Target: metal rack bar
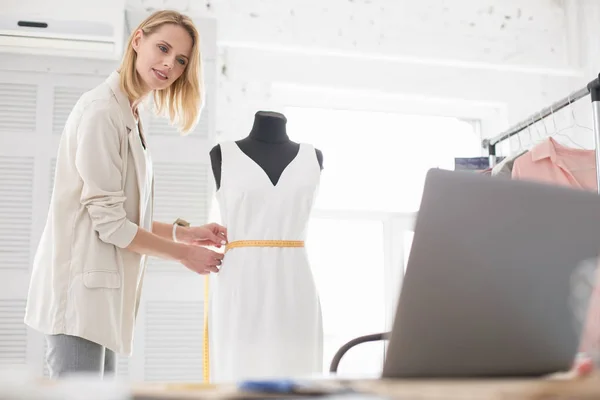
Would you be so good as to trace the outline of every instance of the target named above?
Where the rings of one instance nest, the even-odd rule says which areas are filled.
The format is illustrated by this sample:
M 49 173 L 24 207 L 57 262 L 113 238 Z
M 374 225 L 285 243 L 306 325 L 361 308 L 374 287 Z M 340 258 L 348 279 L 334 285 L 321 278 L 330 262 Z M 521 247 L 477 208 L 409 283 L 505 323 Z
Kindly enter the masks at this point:
M 596 169 L 598 189 L 600 194 L 600 85 L 599 78 L 592 82 L 588 85 L 590 90 L 591 99 L 593 108 L 594 130 L 594 135 L 596 154 Z
M 596 152 L 596 164 L 598 188 L 600 194 L 600 74 L 599 77 L 592 81 L 585 87 L 575 92 L 532 115 L 520 123 L 514 126 L 502 133 L 492 138 L 482 140 L 482 147 L 488 150 L 490 161 L 490 165 L 494 165 L 496 157 L 496 146 L 501 142 L 508 139 L 547 117 L 590 94 L 593 108 L 594 122 L 594 136 Z
M 579 90 L 560 100 L 532 115 L 520 123 L 519 123 L 493 138 L 483 140 L 482 145 L 485 148 L 495 147 L 499 143 L 515 135 L 547 117 L 567 106 L 581 99 L 590 93 L 588 86 Z

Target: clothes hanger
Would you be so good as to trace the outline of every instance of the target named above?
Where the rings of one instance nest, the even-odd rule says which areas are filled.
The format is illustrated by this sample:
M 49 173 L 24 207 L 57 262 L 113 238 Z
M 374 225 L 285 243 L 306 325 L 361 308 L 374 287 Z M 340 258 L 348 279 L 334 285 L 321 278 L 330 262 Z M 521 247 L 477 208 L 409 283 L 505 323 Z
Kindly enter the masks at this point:
M 570 95 L 569 97 L 569 102 L 571 111 L 572 119 L 574 122 L 574 126 L 580 128 L 587 130 L 591 132 L 593 132 L 595 131 L 591 128 L 581 125 L 578 124 L 575 116 L 573 103 L 570 102 Z
M 501 161 L 495 165 L 492 169 L 492 176 L 495 176 L 499 174 L 501 170 L 503 170 L 506 164 L 514 162 L 518 158 L 524 154 L 528 151 L 523 144 L 521 137 L 521 132 L 514 135 L 518 143 L 518 147 L 516 151 L 512 151 L 512 145 L 511 147 L 509 155 L 507 156 Z M 510 144 L 510 137 L 509 142 Z
M 534 122 L 534 118 L 532 114 L 531 118 L 531 122 L 528 127 L 528 133 L 530 137 L 530 143 L 531 147 L 537 145 L 536 141 L 533 136 L 532 131 L 532 126 L 536 125 L 536 122 Z M 537 130 L 537 125 L 536 128 Z
M 519 146 L 516 152 L 514 152 L 511 156 L 506 158 L 506 161 L 513 161 L 521 156 L 527 152 L 528 150 L 523 144 L 520 133 L 516 135 L 519 145 Z M 530 127 L 527 128 L 530 129 Z
M 522 155 L 527 152 L 527 148 L 523 145 L 523 143 L 521 139 L 521 134 L 523 131 L 520 132 L 514 135 L 516 138 L 518 142 L 518 148 L 514 152 L 511 148 L 510 154 L 506 157 L 504 159 L 501 163 L 502 165 L 521 156 Z M 530 130 L 530 126 L 526 129 Z M 529 134 L 531 135 L 530 131 Z
M 514 135 L 514 136 L 518 143 L 518 146 L 516 150 L 513 150 L 513 147 L 512 142 L 510 136 L 508 140 L 509 142 L 509 150 L 508 155 L 504 157 L 504 158 L 501 162 L 496 165 L 500 167 L 498 169 L 511 159 L 514 157 L 518 156 L 518 155 L 523 147 L 522 144 L 520 137 L 520 133 L 518 133 Z
M 535 125 L 537 135 L 539 138 L 536 144 L 538 144 L 548 138 L 548 133 L 547 128 L 545 122 L 545 120 L 542 115 L 540 111 L 539 114 L 539 122 L 543 125 L 546 136 L 544 136 L 540 129 L 539 124 Z
M 550 137 L 550 133 L 548 132 L 548 128 L 546 122 L 546 118 L 544 118 L 541 120 L 544 128 L 545 135 L 544 140 L 548 139 Z M 551 108 L 551 115 L 553 115 L 552 110 Z M 540 112 L 540 117 L 542 117 L 541 114 Z
M 492 169 L 492 175 L 496 175 L 503 169 L 506 164 L 515 160 L 524 154 L 528 151 L 523 144 L 521 138 L 521 134 L 523 131 L 519 132 L 514 135 L 518 142 L 518 147 L 516 151 L 512 151 L 512 145 L 510 145 L 511 137 L 508 138 L 510 147 L 509 153 L 504 159 L 495 165 Z M 527 128 L 530 129 L 530 126 Z
M 520 133 L 516 134 L 518 135 L 515 135 L 518 141 L 519 147 L 517 149 L 516 153 L 521 153 L 524 149 L 524 148 L 523 144 L 521 140 Z
M 516 135 L 519 145 L 518 149 L 517 150 L 510 158 L 514 160 L 515 159 L 519 157 L 528 151 L 527 147 L 524 145 L 522 140 L 521 139 L 521 132 Z M 531 125 L 527 126 L 527 130 L 531 138 Z
M 568 135 L 563 134 L 564 131 L 567 130 L 579 127 L 580 128 L 586 129 L 593 132 L 593 129 L 580 125 L 577 123 L 575 115 L 573 108 L 573 104 L 570 99 L 570 94 L 568 100 L 568 107 L 571 111 L 572 120 L 573 124 L 565 128 L 556 131 L 556 127 L 557 128 L 553 110 L 551 105 L 551 110 L 554 122 L 555 128 L 555 131 L 552 136 L 560 136 L 565 138 L 572 143 L 577 147 L 584 150 L 587 149 L 576 142 Z

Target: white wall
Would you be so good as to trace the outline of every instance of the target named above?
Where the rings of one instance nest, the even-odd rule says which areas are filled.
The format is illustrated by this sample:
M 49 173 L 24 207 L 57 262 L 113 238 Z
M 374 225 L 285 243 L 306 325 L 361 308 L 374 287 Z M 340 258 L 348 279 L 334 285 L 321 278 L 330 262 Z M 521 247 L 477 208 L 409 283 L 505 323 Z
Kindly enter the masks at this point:
M 473 117 L 488 116 L 483 134 L 492 135 L 590 80 L 595 63 L 590 54 L 598 48 L 595 39 L 600 11 L 593 0 L 429 0 L 418 2 L 406 0 L 332 0 L 325 2 L 314 0 L 126 0 L 127 8 L 134 11 L 156 8 L 175 8 L 193 15 L 216 18 L 218 26 L 219 56 L 217 139 L 236 138 L 247 134 L 257 109 L 281 109 L 284 105 L 277 89 L 282 83 L 320 88 L 367 91 L 372 98 L 378 92 L 423 101 L 430 97 L 450 104 L 466 102 L 474 107 Z M 43 0 L 6 0 L 8 8 L 26 4 L 28 9 L 40 9 Z M 68 18 L 68 7 L 62 7 L 63 16 Z M 74 0 L 53 0 L 56 5 Z M 84 0 L 97 7 L 97 1 Z
M 379 54 L 393 56 L 412 56 L 432 59 L 439 58 L 491 63 L 550 66 L 557 68 L 569 68 L 568 50 L 565 38 L 565 10 L 562 1 L 540 0 L 468 0 L 458 1 L 430 0 L 421 2 L 397 0 L 334 0 L 326 2 L 311 0 L 278 1 L 274 0 L 255 0 L 220 2 L 205 1 L 189 1 L 189 11 L 214 15 L 221 22 L 220 37 L 223 42 L 237 42 L 349 51 L 364 54 Z M 152 4 L 152 1 L 130 0 L 130 4 Z
M 257 109 L 279 109 L 283 107 L 279 86 L 299 85 L 313 87 L 315 98 L 320 98 L 320 88 L 364 91 L 370 100 L 364 107 L 378 107 L 379 101 L 372 102 L 379 92 L 385 94 L 384 103 L 395 96 L 427 103 L 427 98 L 436 99 L 436 104 L 462 104 L 467 116 L 484 118 L 484 136 L 492 135 L 584 84 L 592 78 L 589 53 L 597 41 L 580 39 L 599 36 L 589 35 L 600 13 L 592 1 L 557 0 L 469 0 L 457 1 L 431 0 L 419 2 L 403 0 L 338 0 L 325 2 L 303 0 L 181 1 L 128 0 L 129 7 L 134 8 L 164 4 L 199 14 L 211 16 L 218 20 L 220 52 L 217 135 L 219 139 L 240 137 L 247 134 Z M 360 107 L 362 92 L 356 92 L 356 107 Z M 435 112 L 444 113 L 444 107 L 431 106 Z

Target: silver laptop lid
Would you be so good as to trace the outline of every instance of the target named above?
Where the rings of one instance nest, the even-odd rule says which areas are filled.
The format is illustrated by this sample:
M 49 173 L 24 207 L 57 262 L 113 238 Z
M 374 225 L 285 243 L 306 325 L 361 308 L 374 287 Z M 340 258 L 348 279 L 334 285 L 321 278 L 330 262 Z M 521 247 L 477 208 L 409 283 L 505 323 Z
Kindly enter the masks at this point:
M 580 334 L 571 304 L 573 273 L 591 262 L 595 265 L 600 247 L 600 198 L 597 194 L 536 183 L 498 179 L 469 172 L 431 170 L 427 177 L 412 246 L 383 370 L 383 377 L 418 377 L 523 376 L 540 375 L 568 369 L 576 354 Z

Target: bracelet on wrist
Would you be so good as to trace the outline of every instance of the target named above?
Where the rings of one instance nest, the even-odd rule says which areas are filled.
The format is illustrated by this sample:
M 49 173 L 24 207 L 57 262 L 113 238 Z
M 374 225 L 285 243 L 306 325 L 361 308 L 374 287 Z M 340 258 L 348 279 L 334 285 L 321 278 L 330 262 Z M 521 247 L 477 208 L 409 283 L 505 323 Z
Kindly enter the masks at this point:
M 172 240 L 177 243 L 178 243 L 178 241 L 176 235 L 176 231 L 178 226 L 175 222 L 173 225 L 172 234 Z
M 179 218 L 173 223 L 172 238 L 174 242 L 178 242 L 176 233 L 178 225 L 179 226 L 184 227 L 188 227 L 190 226 L 189 222 L 186 221 L 180 218 Z

